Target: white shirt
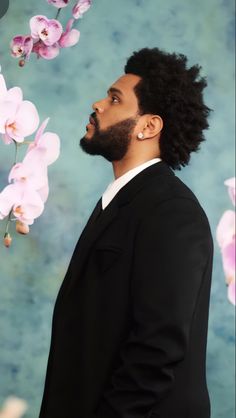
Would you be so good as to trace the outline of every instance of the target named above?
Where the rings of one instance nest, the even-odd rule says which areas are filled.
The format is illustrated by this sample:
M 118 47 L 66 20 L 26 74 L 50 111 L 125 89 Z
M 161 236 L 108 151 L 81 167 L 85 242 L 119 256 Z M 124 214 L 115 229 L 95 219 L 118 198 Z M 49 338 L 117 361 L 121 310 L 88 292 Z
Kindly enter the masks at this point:
M 115 196 L 121 188 L 122 188 L 134 177 L 146 168 L 162 160 L 159 158 L 154 158 L 130 170 L 109 184 L 102 196 L 102 209 L 105 209 Z

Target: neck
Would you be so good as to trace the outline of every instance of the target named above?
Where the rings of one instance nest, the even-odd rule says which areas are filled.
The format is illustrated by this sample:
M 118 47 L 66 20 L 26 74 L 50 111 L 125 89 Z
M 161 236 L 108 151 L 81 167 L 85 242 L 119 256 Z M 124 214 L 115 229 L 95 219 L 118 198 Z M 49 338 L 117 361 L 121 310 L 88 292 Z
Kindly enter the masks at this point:
M 151 160 L 151 159 L 159 157 L 156 155 L 148 157 L 145 158 L 140 156 L 139 159 L 137 156 L 134 160 L 134 158 L 125 158 L 119 161 L 114 161 L 112 162 L 114 175 L 115 179 L 119 178 L 120 177 L 127 172 L 132 169 L 146 162 Z

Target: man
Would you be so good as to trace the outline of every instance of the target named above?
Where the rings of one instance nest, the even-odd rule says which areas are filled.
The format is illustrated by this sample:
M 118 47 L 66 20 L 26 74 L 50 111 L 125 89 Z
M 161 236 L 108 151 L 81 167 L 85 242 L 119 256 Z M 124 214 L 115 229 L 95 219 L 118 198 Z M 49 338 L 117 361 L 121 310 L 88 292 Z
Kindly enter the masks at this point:
M 210 405 L 205 374 L 206 345 L 213 248 L 211 234 L 207 218 L 197 199 L 187 186 L 172 171 L 188 164 L 191 152 L 198 150 L 200 142 L 204 139 L 202 131 L 208 127 L 207 118 L 210 110 L 204 105 L 202 92 L 207 83 L 199 75 L 199 66 L 186 68 L 186 56 L 166 53 L 156 48 L 152 49 L 145 48 L 133 54 L 125 65 L 125 73 L 108 89 L 107 96 L 94 104 L 86 135 L 81 140 L 81 148 L 91 155 L 101 155 L 112 162 L 115 180 L 106 190 L 92 214 L 78 242 L 56 302 L 53 320 L 51 346 L 40 418 L 210 418 Z

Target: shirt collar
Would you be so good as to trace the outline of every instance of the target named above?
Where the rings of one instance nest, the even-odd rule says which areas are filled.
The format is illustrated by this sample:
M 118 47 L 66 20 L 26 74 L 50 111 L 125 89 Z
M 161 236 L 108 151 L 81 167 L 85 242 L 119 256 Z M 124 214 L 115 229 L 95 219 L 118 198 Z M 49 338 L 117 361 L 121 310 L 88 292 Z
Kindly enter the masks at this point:
M 121 188 L 125 186 L 129 181 L 143 170 L 148 167 L 156 163 L 161 161 L 161 159 L 159 158 L 154 158 L 130 170 L 109 184 L 102 196 L 102 209 L 105 209 Z

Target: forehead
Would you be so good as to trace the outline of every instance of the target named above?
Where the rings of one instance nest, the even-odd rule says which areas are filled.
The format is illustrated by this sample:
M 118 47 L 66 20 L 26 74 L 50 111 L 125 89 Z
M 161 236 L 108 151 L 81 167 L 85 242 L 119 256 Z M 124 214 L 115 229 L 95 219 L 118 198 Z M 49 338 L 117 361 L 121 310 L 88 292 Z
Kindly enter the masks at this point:
M 124 96 L 128 94 L 134 95 L 135 97 L 134 88 L 138 83 L 141 79 L 142 78 L 138 76 L 133 74 L 126 74 L 124 75 L 123 75 L 119 78 L 112 84 L 111 88 L 119 89 Z

